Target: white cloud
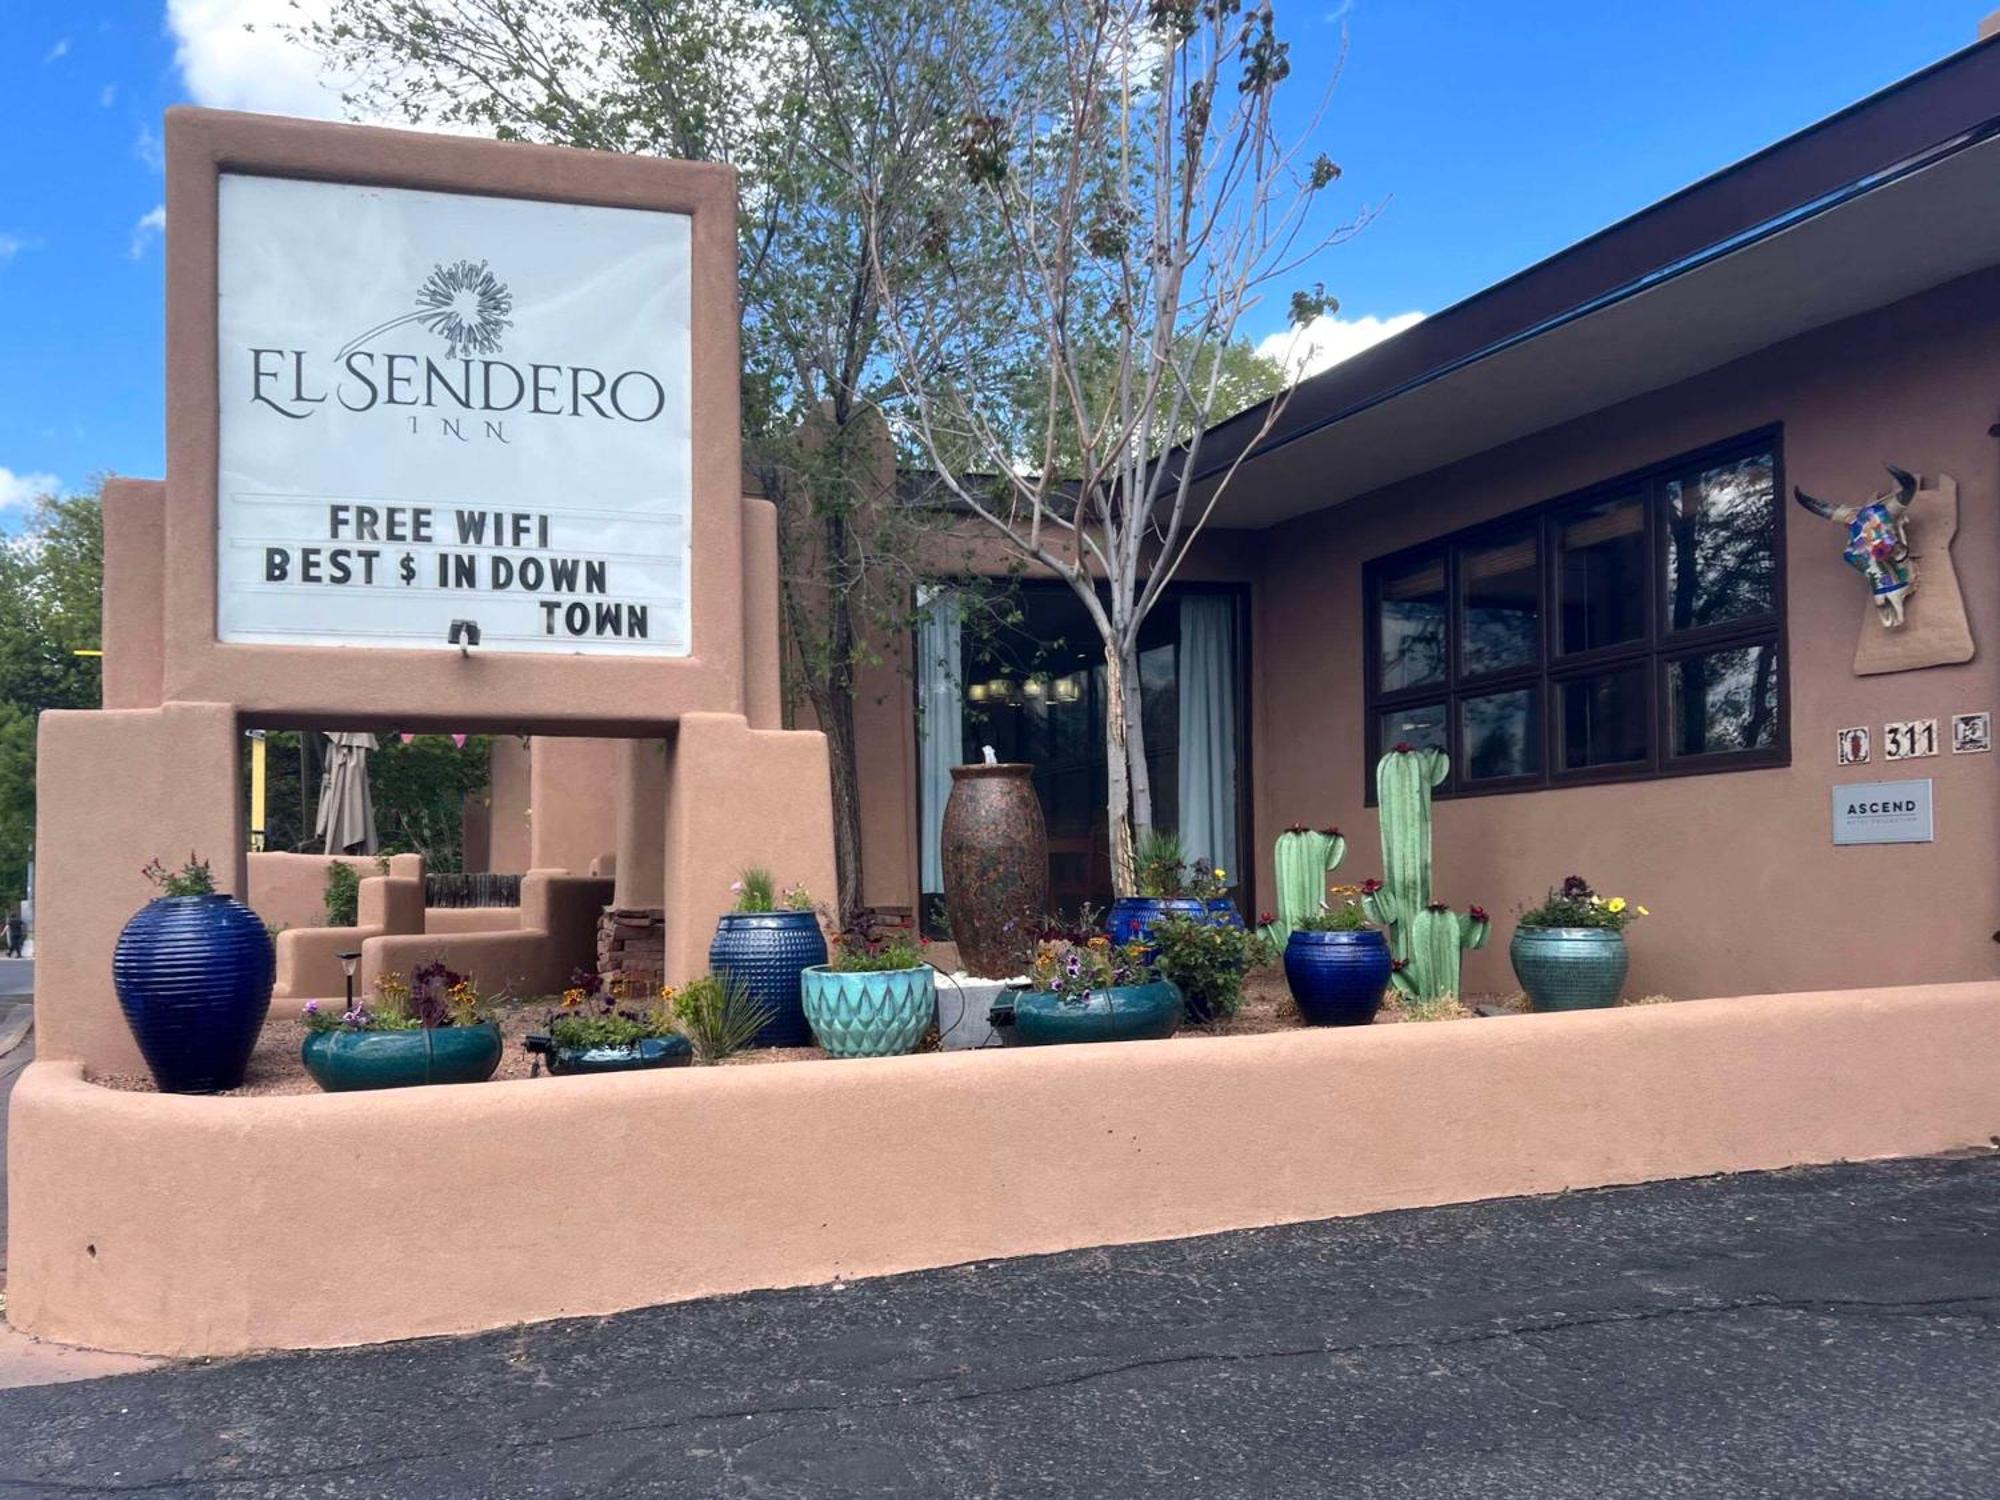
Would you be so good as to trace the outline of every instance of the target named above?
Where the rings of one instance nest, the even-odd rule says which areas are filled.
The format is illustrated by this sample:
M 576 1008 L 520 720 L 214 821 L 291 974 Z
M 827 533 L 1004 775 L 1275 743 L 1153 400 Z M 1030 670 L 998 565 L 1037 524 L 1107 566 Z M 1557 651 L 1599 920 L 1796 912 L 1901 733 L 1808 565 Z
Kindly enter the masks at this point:
M 140 218 L 133 227 L 128 251 L 130 258 L 137 260 L 143 257 L 154 234 L 163 234 L 166 226 L 166 212 L 163 204 L 156 206 Z
M 99 99 L 100 107 L 109 108 L 115 104 L 119 86 L 115 83 L 107 83 L 100 88 Z
M 1412 311 L 1382 319 L 1372 315 L 1351 319 L 1329 314 L 1314 319 L 1303 331 L 1285 330 L 1267 337 L 1258 343 L 1257 353 L 1282 362 L 1299 378 L 1317 374 L 1417 324 L 1425 316 L 1421 311 Z
M 55 475 L 44 472 L 17 473 L 5 467 L 0 467 L 0 512 L 28 507 L 43 496 L 58 493 L 62 487 L 61 482 Z
M 67 55 L 71 48 L 71 40 L 67 36 L 57 40 L 50 48 L 42 60 L 45 65 L 59 60 Z
M 154 172 L 163 172 L 165 165 L 165 149 L 160 137 L 148 126 L 142 124 L 134 143 L 134 154 Z
M 346 117 L 340 98 L 342 81 L 328 75 L 316 53 L 288 39 L 286 29 L 325 18 L 329 0 L 302 0 L 295 8 L 281 0 L 167 0 L 167 25 L 176 45 L 176 60 L 194 102 L 212 107 L 332 119 Z
M 0 265 L 4 265 L 24 250 L 32 248 L 34 243 L 28 239 L 17 235 L 0 232 Z

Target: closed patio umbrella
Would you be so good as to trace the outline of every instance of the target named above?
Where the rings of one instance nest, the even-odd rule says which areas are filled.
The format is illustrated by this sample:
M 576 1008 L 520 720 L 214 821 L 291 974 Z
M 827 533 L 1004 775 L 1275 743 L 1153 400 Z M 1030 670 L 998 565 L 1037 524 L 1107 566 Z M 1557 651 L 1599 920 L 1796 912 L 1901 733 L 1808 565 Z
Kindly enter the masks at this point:
M 328 733 L 326 768 L 322 779 L 315 831 L 326 853 L 374 854 L 378 843 L 368 775 L 368 753 L 379 747 L 375 736 L 364 733 Z

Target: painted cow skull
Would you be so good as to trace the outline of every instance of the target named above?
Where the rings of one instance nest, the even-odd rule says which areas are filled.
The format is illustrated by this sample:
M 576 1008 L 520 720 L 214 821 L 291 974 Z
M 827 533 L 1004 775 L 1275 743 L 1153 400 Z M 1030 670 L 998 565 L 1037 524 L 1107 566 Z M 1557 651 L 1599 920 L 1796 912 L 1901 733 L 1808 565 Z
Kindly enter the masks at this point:
M 1916 574 L 1906 532 L 1906 514 L 1917 495 L 1917 477 L 1893 465 L 1885 466 L 1899 487 L 1893 494 L 1880 496 L 1865 505 L 1830 505 L 1795 487 L 1795 497 L 1799 504 L 1816 515 L 1848 526 L 1848 538 L 1844 559 L 1868 578 L 1880 623 L 1891 630 L 1903 626 L 1906 602 L 1916 586 Z

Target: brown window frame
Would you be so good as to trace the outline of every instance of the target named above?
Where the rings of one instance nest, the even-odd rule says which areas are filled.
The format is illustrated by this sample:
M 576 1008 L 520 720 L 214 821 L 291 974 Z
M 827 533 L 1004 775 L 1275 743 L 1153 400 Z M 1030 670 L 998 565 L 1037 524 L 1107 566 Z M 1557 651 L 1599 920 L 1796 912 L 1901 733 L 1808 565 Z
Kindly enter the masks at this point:
M 1381 720 L 1389 711 L 1443 706 L 1451 769 L 1437 796 L 1464 797 L 1783 767 L 1791 763 L 1783 424 L 1775 424 L 1672 457 L 1371 561 L 1363 566 L 1365 744 L 1364 790 L 1369 806 L 1375 801 L 1373 768 L 1383 752 Z M 1666 625 L 1668 537 L 1665 492 L 1668 481 L 1696 470 L 1768 452 L 1771 456 L 1774 511 L 1771 612 L 1675 632 Z M 1645 632 L 1634 640 L 1565 654 L 1559 650 L 1557 522 L 1590 505 L 1637 497 L 1642 503 L 1646 541 Z M 1760 749 L 1684 755 L 1671 751 L 1668 719 L 1669 671 L 1674 661 L 1736 647 L 1776 647 L 1776 722 L 1773 744 Z M 1463 670 L 1462 556 L 1471 549 L 1516 535 L 1531 529 L 1537 546 L 1538 648 L 1533 664 L 1468 675 Z M 1638 665 L 1650 673 L 1644 759 L 1568 770 L 1561 767 L 1560 691 L 1564 683 Z M 1447 621 L 1444 681 L 1385 692 L 1380 688 L 1382 583 L 1433 561 L 1441 565 Z M 1540 770 L 1530 774 L 1469 780 L 1462 775 L 1463 702 L 1525 687 L 1535 693 L 1534 724 L 1540 739 Z

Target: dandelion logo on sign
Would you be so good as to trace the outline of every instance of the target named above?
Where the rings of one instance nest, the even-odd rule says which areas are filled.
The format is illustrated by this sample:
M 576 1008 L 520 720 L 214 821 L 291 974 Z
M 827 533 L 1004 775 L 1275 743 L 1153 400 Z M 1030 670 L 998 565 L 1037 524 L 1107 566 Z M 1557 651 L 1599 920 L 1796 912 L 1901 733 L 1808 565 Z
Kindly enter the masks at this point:
M 416 292 L 417 309 L 377 325 L 344 345 L 335 357 L 341 359 L 391 329 L 413 323 L 419 323 L 446 340 L 448 359 L 495 356 L 502 351 L 501 334 L 511 326 L 512 294 L 491 272 L 486 261 L 463 259 L 448 265 L 438 264 Z

